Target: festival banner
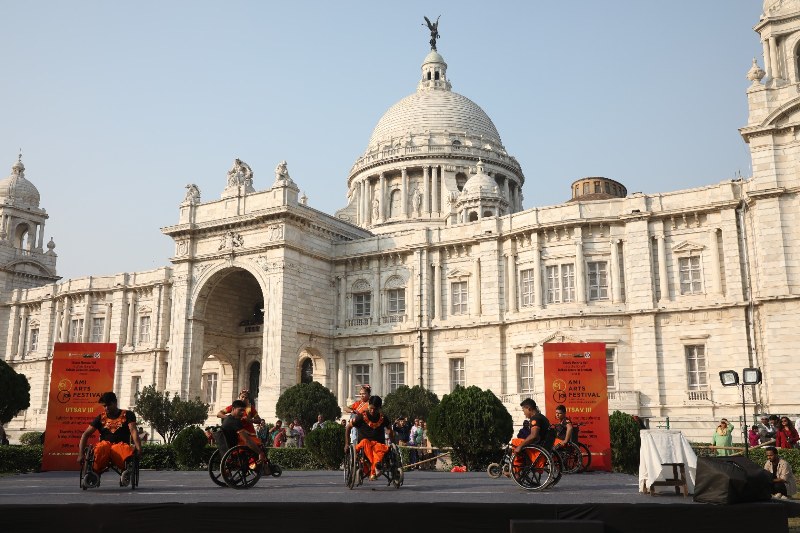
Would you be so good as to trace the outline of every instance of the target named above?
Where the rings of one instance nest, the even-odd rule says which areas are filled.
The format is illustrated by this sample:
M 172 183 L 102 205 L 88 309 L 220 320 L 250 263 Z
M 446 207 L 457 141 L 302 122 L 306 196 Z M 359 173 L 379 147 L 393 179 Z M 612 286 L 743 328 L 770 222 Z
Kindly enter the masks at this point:
M 560 404 L 565 405 L 567 415 L 573 423 L 581 423 L 579 430 L 579 441 L 587 445 L 592 453 L 591 469 L 611 471 L 611 455 L 605 348 L 605 343 L 544 343 L 545 412 L 549 420 L 553 423 L 555 407 Z
M 55 343 L 51 374 L 47 415 L 47 423 L 43 448 L 42 471 L 63 470 L 61 471 L 78 470 L 77 455 L 80 438 L 94 417 L 101 413 L 102 407 L 97 403 L 101 394 L 113 390 L 116 353 L 116 343 Z M 96 432 L 93 438 L 97 438 Z

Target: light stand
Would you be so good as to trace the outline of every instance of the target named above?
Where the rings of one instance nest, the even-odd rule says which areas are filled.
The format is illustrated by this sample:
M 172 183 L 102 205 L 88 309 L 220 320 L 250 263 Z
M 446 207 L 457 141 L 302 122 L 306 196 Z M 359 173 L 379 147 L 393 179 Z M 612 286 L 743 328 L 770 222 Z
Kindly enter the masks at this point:
M 741 391 L 743 415 L 743 421 L 742 428 L 743 440 L 745 448 L 745 456 L 749 458 L 749 441 L 747 431 L 747 421 L 745 395 L 745 385 L 755 385 L 761 383 L 762 379 L 762 375 L 760 369 L 756 368 L 745 368 L 742 372 Z M 737 372 L 732 370 L 719 371 L 720 381 L 723 386 L 736 386 L 740 385 L 739 376 Z

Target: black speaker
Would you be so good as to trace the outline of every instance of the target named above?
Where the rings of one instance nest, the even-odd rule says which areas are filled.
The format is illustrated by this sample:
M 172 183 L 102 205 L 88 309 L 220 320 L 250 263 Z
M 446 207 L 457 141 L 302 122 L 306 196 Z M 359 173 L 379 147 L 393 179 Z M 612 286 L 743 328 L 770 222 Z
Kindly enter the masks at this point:
M 747 458 L 739 456 L 727 457 L 699 457 L 697 461 L 696 480 L 693 500 L 699 502 L 717 504 L 728 504 L 763 501 L 771 500 L 773 487 L 771 474 Z

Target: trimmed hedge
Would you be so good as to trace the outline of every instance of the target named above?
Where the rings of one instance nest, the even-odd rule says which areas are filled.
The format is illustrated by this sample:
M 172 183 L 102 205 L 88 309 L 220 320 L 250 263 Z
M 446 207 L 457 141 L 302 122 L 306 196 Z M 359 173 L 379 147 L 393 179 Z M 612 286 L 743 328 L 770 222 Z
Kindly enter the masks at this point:
M 41 468 L 42 452 L 42 447 L 39 443 L 35 445 L 10 445 L 0 446 L 0 473 L 20 473 L 39 472 Z
M 284 469 L 293 470 L 323 470 L 328 468 L 315 459 L 309 448 L 269 448 L 269 455 L 270 462 L 276 463 Z

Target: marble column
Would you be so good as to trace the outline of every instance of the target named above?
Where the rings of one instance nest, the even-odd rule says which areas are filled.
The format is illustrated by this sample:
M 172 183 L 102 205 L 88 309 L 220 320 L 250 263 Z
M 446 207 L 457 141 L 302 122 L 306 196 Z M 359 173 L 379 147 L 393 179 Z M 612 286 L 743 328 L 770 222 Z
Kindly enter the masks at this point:
M 576 256 L 575 263 L 575 285 L 576 301 L 579 303 L 586 303 L 587 299 L 587 292 L 586 281 L 585 264 L 583 251 L 582 234 L 582 228 L 578 227 L 574 229 L 575 252 Z
M 771 57 L 769 41 L 765 39 L 762 43 L 764 59 L 764 68 L 766 72 L 767 78 L 769 80 L 772 76 L 772 72 Z
M 659 280 L 660 302 L 666 302 L 670 300 L 666 263 L 666 251 L 665 236 L 663 233 L 656 235 L 657 243 L 658 262 Z
M 135 343 L 133 338 L 134 334 L 135 306 L 136 308 L 136 293 L 132 291 L 129 296 L 127 322 L 126 335 L 125 348 L 132 349 Z
M 38 239 L 37 243 L 37 247 L 38 251 L 43 249 L 44 227 L 44 223 L 42 223 L 37 225 Z
M 24 359 L 26 351 L 27 325 L 29 313 L 29 309 L 26 307 L 22 307 L 19 317 L 19 333 L 17 347 L 17 357 Z
M 612 239 L 610 243 L 611 249 L 611 261 L 609 277 L 612 285 L 612 303 L 617 303 L 621 301 L 621 285 L 619 259 L 619 239 Z
M 432 262 L 434 279 L 434 315 L 437 320 L 442 318 L 442 310 L 441 287 L 441 265 L 440 261 Z
M 534 308 L 542 308 L 542 297 L 543 293 L 542 276 L 541 249 L 538 232 L 531 235 L 531 243 L 533 251 L 534 269 Z
M 503 193 L 504 197 L 509 204 L 509 208 L 512 212 L 514 210 L 513 209 L 511 201 L 509 183 L 509 178 L 506 176 L 503 182 Z
M 382 171 L 379 176 L 378 192 L 379 198 L 379 205 L 378 218 L 377 222 L 382 223 L 387 217 L 388 211 L 386 207 L 386 182 L 385 175 Z
M 721 268 L 717 234 L 720 228 L 712 228 L 709 232 L 709 246 L 711 254 L 710 254 L 712 265 L 712 290 L 714 294 L 722 294 L 721 273 Z
M 90 342 L 91 321 L 92 319 L 91 315 L 92 297 L 91 293 L 87 293 L 84 298 L 85 304 L 84 318 L 83 329 L 81 333 L 81 342 Z
M 106 305 L 104 320 L 103 342 L 107 344 L 110 340 L 110 335 L 112 314 L 113 304 L 109 301 Z
M 346 275 L 343 274 L 337 277 L 339 291 L 338 298 L 338 323 L 339 327 L 344 327 L 346 324 L 347 311 L 346 306 L 346 294 L 347 290 L 346 281 Z
M 407 219 L 409 215 L 408 212 L 408 199 L 410 191 L 408 185 L 408 176 L 406 168 L 402 168 L 401 173 L 401 210 L 403 219 Z
M 70 310 L 71 302 L 70 297 L 65 297 L 63 301 L 63 310 L 61 327 L 61 331 L 60 342 L 67 342 L 69 339 Z
M 772 78 L 777 79 L 782 78 L 779 66 L 778 60 L 777 45 L 775 37 L 769 37 L 769 44 L 771 63 Z
M 347 399 L 346 389 L 345 362 L 345 358 L 344 351 L 337 350 L 334 352 L 337 365 L 336 372 L 337 370 L 337 393 L 339 404 L 344 405 Z
M 441 211 L 440 185 L 439 180 L 439 166 L 433 166 L 432 169 L 432 176 L 431 176 L 433 188 L 432 207 L 432 211 L 437 217 Z
M 430 217 L 430 180 L 429 167 L 425 166 L 423 169 L 423 194 L 421 210 L 420 211 L 423 216 L 428 215 L 426 216 Z
M 482 313 L 481 290 L 482 289 L 481 282 L 481 271 L 480 258 L 476 258 L 473 262 L 473 271 L 475 280 L 473 288 L 474 289 L 473 293 L 475 296 L 475 306 L 474 311 L 470 313 L 479 317 Z
M 508 301 L 506 307 L 507 311 L 512 313 L 517 311 L 517 298 L 516 275 L 516 255 L 513 249 L 513 242 L 512 245 L 512 250 L 506 254 L 507 262 L 507 267 Z

